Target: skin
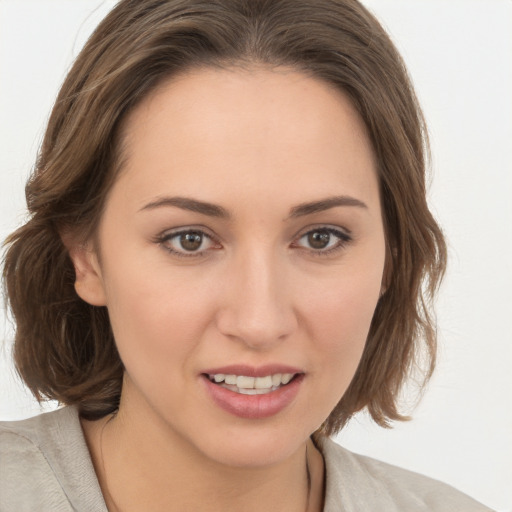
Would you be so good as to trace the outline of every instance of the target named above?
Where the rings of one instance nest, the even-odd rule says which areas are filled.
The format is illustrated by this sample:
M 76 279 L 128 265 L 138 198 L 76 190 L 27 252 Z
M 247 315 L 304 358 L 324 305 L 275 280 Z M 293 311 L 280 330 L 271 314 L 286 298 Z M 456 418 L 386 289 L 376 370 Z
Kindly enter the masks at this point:
M 120 408 L 117 416 L 82 423 L 102 489 L 111 510 L 195 510 L 224 511 L 321 511 L 323 496 L 323 458 L 309 438 L 329 414 L 348 387 L 360 360 L 372 317 L 381 292 L 385 255 L 385 243 L 375 159 L 361 119 L 346 97 L 328 85 L 292 69 L 255 67 L 248 70 L 197 69 L 165 83 L 133 111 L 124 126 L 125 166 L 110 193 L 97 235 L 99 243 L 69 247 L 77 275 L 76 290 L 87 303 L 107 306 L 116 342 L 126 369 Z M 237 362 L 257 367 L 275 362 L 300 368 L 305 375 L 296 398 L 282 411 L 266 419 L 243 419 L 218 407 L 206 393 L 201 371 Z M 187 197 L 221 206 L 231 214 L 228 220 L 171 206 L 146 207 L 165 196 Z M 205 231 L 200 256 L 180 257 L 168 249 L 185 252 L 177 237 L 162 242 L 162 234 L 191 227 Z M 365 205 L 336 206 L 298 217 L 288 216 L 292 207 L 335 196 L 350 196 Z M 325 254 L 305 234 L 330 227 L 350 237 L 349 242 L 321 231 L 335 251 Z M 306 469 L 306 447 L 312 482 L 308 499 Z

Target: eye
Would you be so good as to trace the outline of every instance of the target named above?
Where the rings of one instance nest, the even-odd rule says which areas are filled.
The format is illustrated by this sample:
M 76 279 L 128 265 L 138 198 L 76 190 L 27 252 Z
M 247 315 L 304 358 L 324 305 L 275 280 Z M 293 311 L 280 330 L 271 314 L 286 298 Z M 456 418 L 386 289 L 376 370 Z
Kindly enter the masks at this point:
M 219 248 L 220 246 L 214 239 L 202 230 L 194 229 L 188 229 L 175 232 L 167 233 L 158 238 L 157 242 L 171 253 L 181 257 L 193 257 L 202 256 L 208 250 L 214 248 Z
M 323 227 L 311 230 L 301 236 L 295 245 L 309 249 L 312 254 L 322 256 L 335 252 L 344 248 L 352 239 L 348 234 L 338 229 L 327 227 Z

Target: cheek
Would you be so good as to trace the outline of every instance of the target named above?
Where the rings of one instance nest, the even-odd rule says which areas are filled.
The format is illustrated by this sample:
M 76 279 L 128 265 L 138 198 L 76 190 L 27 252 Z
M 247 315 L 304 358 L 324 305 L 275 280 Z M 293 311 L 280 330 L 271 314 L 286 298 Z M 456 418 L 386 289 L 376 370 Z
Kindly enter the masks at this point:
M 305 322 L 309 329 L 309 337 L 313 340 L 312 351 L 317 364 L 315 365 L 318 381 L 329 396 L 331 401 L 329 407 L 333 408 L 347 389 L 355 373 L 363 352 L 380 291 L 382 273 L 379 266 L 373 272 L 371 267 L 365 267 L 358 271 L 354 269 L 350 274 L 341 273 L 337 279 L 335 274 L 330 278 L 329 285 L 323 292 L 311 293 L 307 302 L 302 309 L 307 315 Z
M 160 268 L 154 265 L 146 265 L 141 268 L 140 261 L 134 262 L 117 260 L 116 270 L 109 272 L 107 295 L 109 314 L 118 350 L 126 368 L 134 379 L 137 375 L 154 380 L 156 386 L 158 379 L 170 380 L 179 373 L 186 372 L 189 368 L 188 364 L 200 344 L 205 327 L 211 320 L 213 314 L 211 295 L 205 292 L 205 287 L 200 288 L 193 283 L 186 272 L 169 272 L 169 268 Z
M 365 341 L 379 296 L 381 287 L 382 271 L 380 266 L 375 268 L 365 267 L 337 273 L 333 272 L 325 284 L 329 286 L 311 286 L 306 301 L 301 308 L 309 319 L 318 336 L 315 336 L 334 348 L 341 344 L 357 344 Z

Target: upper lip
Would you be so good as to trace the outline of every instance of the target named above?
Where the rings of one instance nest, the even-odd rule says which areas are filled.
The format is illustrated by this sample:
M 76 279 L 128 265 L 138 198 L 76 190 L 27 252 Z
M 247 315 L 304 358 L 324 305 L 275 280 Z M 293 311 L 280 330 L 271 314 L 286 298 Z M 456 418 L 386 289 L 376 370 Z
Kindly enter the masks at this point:
M 208 369 L 202 372 L 202 374 L 213 375 L 219 374 L 244 376 L 253 377 L 261 377 L 278 374 L 299 374 L 304 373 L 302 370 L 291 366 L 279 364 L 269 364 L 256 367 L 243 364 L 237 364 L 235 365 L 230 365 Z

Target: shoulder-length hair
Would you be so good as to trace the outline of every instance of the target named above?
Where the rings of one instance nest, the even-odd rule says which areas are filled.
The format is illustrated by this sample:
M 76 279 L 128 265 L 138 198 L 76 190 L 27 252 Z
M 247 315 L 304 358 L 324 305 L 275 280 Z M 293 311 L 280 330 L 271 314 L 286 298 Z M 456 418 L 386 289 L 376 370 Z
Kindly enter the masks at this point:
M 391 420 L 404 419 L 397 406 L 399 392 L 408 375 L 422 363 L 425 383 L 434 367 L 437 338 L 430 305 L 445 269 L 446 251 L 443 236 L 427 206 L 425 181 L 428 146 L 424 120 L 403 61 L 380 23 L 356 0 L 121 0 L 96 29 L 72 66 L 56 100 L 34 170 L 25 190 L 31 219 L 8 237 L 3 270 L 7 297 L 16 325 L 14 357 L 17 370 L 38 400 L 48 398 L 77 405 L 82 416 L 92 420 L 115 410 L 119 404 L 124 369 L 116 348 L 106 308 L 92 306 L 81 300 L 74 291 L 75 270 L 60 235 L 69 231 L 83 241 L 94 235 L 109 190 L 114 182 L 122 159 L 120 128 L 129 113 L 162 82 L 188 69 L 213 66 L 223 68 L 256 64 L 291 67 L 333 85 L 348 96 L 363 120 L 376 157 L 387 246 L 385 277 L 387 289 L 378 302 L 361 361 L 349 388 L 321 429 L 327 436 L 339 430 L 354 413 L 366 407 L 375 421 L 384 427 Z

